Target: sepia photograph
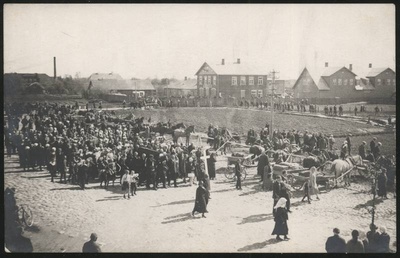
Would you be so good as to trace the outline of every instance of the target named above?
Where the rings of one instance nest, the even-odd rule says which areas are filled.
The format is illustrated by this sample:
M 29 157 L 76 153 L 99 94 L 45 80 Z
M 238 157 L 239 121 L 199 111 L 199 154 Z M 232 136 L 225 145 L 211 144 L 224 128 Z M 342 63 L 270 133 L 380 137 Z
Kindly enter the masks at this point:
M 396 6 L 391 4 L 14 4 L 3 4 L 4 212 L 4 252 L 9 253 L 347 253 L 397 253 L 396 171 Z

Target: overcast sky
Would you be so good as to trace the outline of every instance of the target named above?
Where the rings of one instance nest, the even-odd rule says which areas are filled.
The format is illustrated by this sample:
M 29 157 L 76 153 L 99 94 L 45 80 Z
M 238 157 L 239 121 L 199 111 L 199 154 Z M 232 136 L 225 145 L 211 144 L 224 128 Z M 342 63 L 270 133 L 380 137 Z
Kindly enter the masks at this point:
M 123 78 L 172 77 L 180 79 L 185 76 L 192 77 L 205 61 L 212 66 L 224 58 L 228 62 L 233 62 L 240 57 L 242 64 L 249 63 L 265 68 L 266 74 L 272 69 L 280 71 L 280 78 L 296 79 L 305 66 L 317 70 L 323 67 L 325 62 L 329 62 L 329 66 L 348 66 L 351 62 L 354 70 L 363 73 L 370 62 L 375 67 L 395 67 L 395 5 L 381 5 L 253 5 L 247 4 L 231 5 L 170 5 L 38 5 L 6 4 L 4 8 L 4 72 L 36 73 L 46 73 L 53 76 L 53 56 L 57 56 L 57 75 L 62 76 L 68 74 L 74 76 L 78 71 L 82 77 L 87 77 L 96 72 L 110 72 L 119 73 Z

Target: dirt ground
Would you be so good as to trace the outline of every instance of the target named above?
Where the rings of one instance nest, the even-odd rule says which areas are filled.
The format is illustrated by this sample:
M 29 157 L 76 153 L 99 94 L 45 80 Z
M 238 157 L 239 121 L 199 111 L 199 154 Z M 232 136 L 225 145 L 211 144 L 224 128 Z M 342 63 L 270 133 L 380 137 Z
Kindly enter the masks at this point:
M 108 190 L 100 189 L 98 182 L 91 182 L 84 191 L 79 189 L 77 185 L 51 183 L 48 171 L 24 172 L 18 167 L 16 154 L 10 158 L 5 158 L 4 187 L 16 187 L 17 204 L 27 203 L 34 212 L 34 227 L 23 234 L 32 240 L 34 252 L 81 252 L 82 244 L 89 239 L 90 233 L 96 232 L 103 252 L 277 252 L 324 252 L 326 238 L 331 236 L 333 227 L 340 228 L 342 237 L 349 241 L 353 228 L 366 233 L 371 220 L 367 207 L 372 204 L 372 196 L 369 192 L 370 186 L 367 182 L 353 183 L 351 187 L 334 189 L 328 192 L 321 187 L 320 201 L 301 202 L 302 191 L 294 192 L 291 200 L 293 212 L 289 214 L 289 241 L 276 242 L 275 238 L 271 235 L 274 225 L 272 214 L 272 193 L 261 191 L 255 168 L 248 170 L 249 174 L 243 183 L 241 191 L 235 189 L 235 183 L 226 179 L 220 168 L 226 166 L 226 159 L 219 157 L 217 164 L 217 178 L 211 182 L 211 199 L 208 206 L 207 218 L 201 218 L 200 213 L 192 217 L 196 187 L 183 184 L 180 180 L 177 188 L 160 189 L 156 191 L 139 188 L 137 195 L 129 200 L 123 198 L 118 179 Z M 395 250 L 393 243 L 396 239 L 396 200 L 390 192 L 387 200 L 377 200 L 376 222 L 377 226 L 385 226 L 391 238 L 390 247 Z

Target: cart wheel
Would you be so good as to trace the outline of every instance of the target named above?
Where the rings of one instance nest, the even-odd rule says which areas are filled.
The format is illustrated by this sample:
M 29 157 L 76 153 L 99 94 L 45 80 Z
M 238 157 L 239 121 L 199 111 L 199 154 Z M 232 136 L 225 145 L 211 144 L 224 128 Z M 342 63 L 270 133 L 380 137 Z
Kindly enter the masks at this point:
M 251 160 L 249 159 L 244 159 L 243 161 L 243 165 L 247 166 L 251 166 L 252 164 Z
M 226 167 L 225 177 L 230 180 L 233 180 L 235 176 L 233 168 L 228 167 L 227 169 Z
M 31 210 L 28 206 L 24 205 L 20 207 L 18 211 L 18 215 L 21 220 L 24 224 L 25 226 L 30 227 L 33 225 L 33 214 Z

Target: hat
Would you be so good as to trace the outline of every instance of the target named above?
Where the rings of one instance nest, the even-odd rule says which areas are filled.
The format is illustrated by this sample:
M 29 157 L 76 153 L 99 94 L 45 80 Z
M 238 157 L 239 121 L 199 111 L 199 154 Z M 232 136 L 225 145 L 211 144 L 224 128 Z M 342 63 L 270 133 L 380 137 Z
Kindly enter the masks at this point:
M 378 145 L 382 145 L 382 143 L 380 142 L 378 142 Z
M 340 230 L 338 228 L 334 228 L 333 231 L 334 233 L 339 234 L 340 234 Z
M 377 138 L 375 137 L 373 137 L 373 140 L 377 140 Z

